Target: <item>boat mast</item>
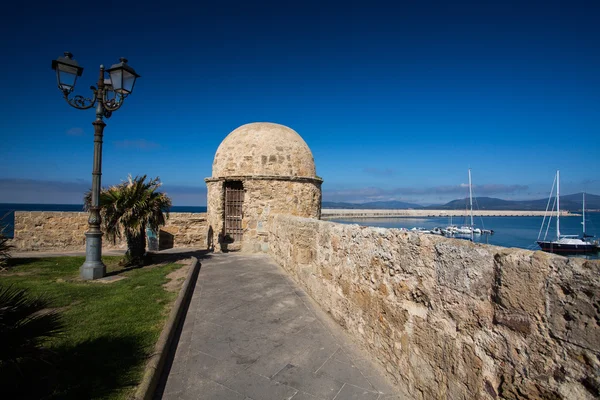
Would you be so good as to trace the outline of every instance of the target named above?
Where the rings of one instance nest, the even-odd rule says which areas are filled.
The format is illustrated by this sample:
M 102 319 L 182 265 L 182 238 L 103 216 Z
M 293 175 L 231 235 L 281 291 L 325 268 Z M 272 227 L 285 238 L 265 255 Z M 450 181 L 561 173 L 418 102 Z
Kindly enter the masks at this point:
M 557 199 L 556 197 L 557 203 L 557 240 L 560 240 L 560 173 L 558 169 L 557 171 Z
M 472 196 L 471 177 L 471 171 L 470 167 L 468 171 L 469 175 L 469 189 L 470 209 L 470 225 L 472 229 L 473 227 L 473 207 Z
M 583 238 L 585 241 L 586 234 L 585 217 L 585 192 L 583 192 L 583 216 L 582 220 L 583 230 Z
M 470 209 L 470 222 L 471 240 L 473 240 L 473 233 L 474 235 L 473 228 L 473 211 L 472 192 L 471 169 L 469 167 L 468 171 L 469 179 L 469 189 Z

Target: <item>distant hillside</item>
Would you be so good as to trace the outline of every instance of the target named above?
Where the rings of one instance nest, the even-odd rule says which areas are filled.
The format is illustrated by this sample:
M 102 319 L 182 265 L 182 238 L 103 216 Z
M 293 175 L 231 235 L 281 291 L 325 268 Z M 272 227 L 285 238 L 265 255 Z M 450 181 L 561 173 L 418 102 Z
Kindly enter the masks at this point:
M 331 202 L 324 201 L 322 204 L 322 208 L 337 209 L 419 209 L 424 208 L 420 205 L 416 204 L 397 201 L 385 201 L 375 202 L 359 203 Z
M 486 197 L 477 197 L 473 199 L 473 205 L 474 209 L 503 210 L 531 210 L 531 208 L 514 208 L 522 206 L 516 206 L 515 201 L 502 200 L 502 199 Z M 468 197 L 467 198 L 454 200 L 442 205 L 437 205 L 425 207 L 423 208 L 427 209 L 457 210 L 467 209 L 469 202 Z
M 333 209 L 424 209 L 447 210 L 459 210 L 466 209 L 468 205 L 468 198 L 464 199 L 458 199 L 442 205 L 432 205 L 424 207 L 418 204 L 394 201 L 369 202 L 365 203 L 323 202 L 321 207 Z M 514 201 L 488 197 L 477 197 L 473 199 L 473 205 L 474 209 L 485 210 L 505 210 L 544 211 L 548 203 L 548 199 L 525 200 Z M 561 210 L 570 211 L 578 211 L 582 210 L 582 193 L 561 196 Z M 591 194 L 586 194 L 586 210 L 600 210 L 600 196 Z M 555 199 L 552 198 L 551 207 Z
M 567 209 L 572 210 L 582 210 L 582 193 L 575 194 L 567 195 L 560 197 L 561 201 L 561 210 L 563 207 L 563 202 L 567 202 L 567 204 L 572 204 L 573 209 L 569 208 Z M 586 210 L 600 210 L 600 196 L 586 193 L 585 197 L 586 205 Z
M 473 199 L 473 205 L 474 209 L 485 210 L 521 210 L 544 211 L 548 203 L 548 199 L 527 200 L 513 201 L 487 197 L 478 197 Z M 578 211 L 582 210 L 582 193 L 561 196 L 561 210 L 570 211 Z M 426 209 L 446 209 L 451 210 L 466 209 L 469 199 L 465 198 L 466 199 L 454 200 L 443 205 L 424 207 Z M 586 209 L 591 210 L 600 210 L 600 196 L 590 194 L 586 194 Z M 554 198 L 551 198 L 550 208 L 554 202 Z

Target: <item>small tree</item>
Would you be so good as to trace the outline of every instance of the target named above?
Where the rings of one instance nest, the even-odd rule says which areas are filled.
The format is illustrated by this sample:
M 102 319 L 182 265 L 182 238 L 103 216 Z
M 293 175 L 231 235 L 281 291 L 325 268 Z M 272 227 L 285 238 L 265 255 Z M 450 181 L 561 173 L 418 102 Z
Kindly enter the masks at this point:
M 146 182 L 146 175 L 132 178 L 130 174 L 127 181 L 110 187 L 101 191 L 99 203 L 103 229 L 109 239 L 114 243 L 124 235 L 127 242 L 126 265 L 143 265 L 146 246 L 146 227 L 156 231 L 166 223 L 172 203 L 170 198 L 164 193 L 156 191 L 162 185 L 158 177 Z M 84 205 L 87 211 L 91 206 L 91 192 L 88 192 L 84 198 Z

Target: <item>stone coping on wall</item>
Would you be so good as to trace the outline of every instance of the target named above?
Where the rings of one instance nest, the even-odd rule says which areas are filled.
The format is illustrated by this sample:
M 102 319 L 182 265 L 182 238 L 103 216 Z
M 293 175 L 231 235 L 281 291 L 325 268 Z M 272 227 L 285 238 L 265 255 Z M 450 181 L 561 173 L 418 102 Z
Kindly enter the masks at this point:
M 254 175 L 249 176 L 237 176 L 217 177 L 213 177 L 205 178 L 206 183 L 212 182 L 225 181 L 232 181 L 255 180 L 268 180 L 291 181 L 302 182 L 319 183 L 323 183 L 323 179 L 319 177 L 312 177 L 290 176 L 280 176 Z

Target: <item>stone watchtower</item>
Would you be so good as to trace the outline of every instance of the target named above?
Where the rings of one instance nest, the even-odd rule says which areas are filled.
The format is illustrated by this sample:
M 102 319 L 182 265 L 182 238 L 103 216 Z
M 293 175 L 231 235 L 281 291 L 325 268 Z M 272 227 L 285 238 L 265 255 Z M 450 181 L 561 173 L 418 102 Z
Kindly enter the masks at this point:
M 208 241 L 214 245 L 215 250 L 267 251 L 268 245 L 268 232 L 267 227 L 269 215 L 279 213 L 312 218 L 320 218 L 321 210 L 321 189 L 322 179 L 316 176 L 314 160 L 310 149 L 297 132 L 285 126 L 272 123 L 250 123 L 235 129 L 224 139 L 218 148 L 213 162 L 212 177 L 206 179 L 208 194 L 207 205 Z

